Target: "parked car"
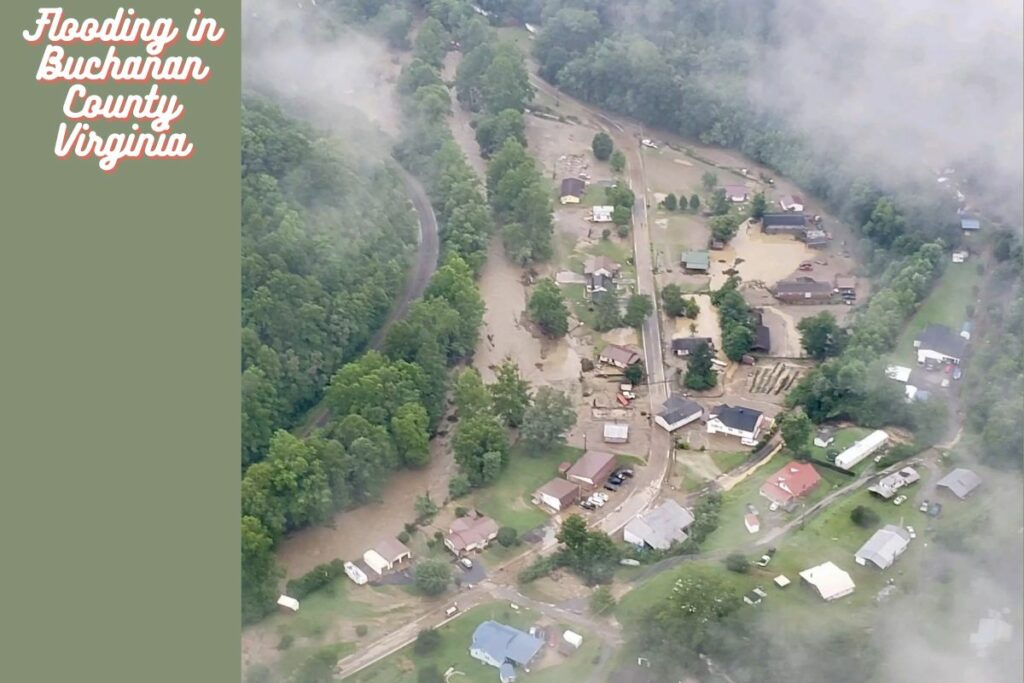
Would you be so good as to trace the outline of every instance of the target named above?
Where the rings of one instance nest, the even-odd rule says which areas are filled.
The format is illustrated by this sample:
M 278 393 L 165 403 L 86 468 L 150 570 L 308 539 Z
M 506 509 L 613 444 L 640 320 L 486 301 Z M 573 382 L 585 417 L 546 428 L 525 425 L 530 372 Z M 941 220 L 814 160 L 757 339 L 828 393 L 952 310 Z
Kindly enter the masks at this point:
M 769 505 L 769 509 L 772 513 L 773 512 L 777 511 L 779 509 L 779 505 L 777 502 L 773 502 Z
M 615 474 L 620 477 L 625 478 L 632 478 L 634 475 L 634 471 L 629 468 L 623 468 L 625 469 L 618 470 Z
M 608 480 L 609 482 L 614 484 L 620 487 L 625 481 L 620 477 L 616 475 L 612 475 Z
M 916 534 L 915 529 L 911 526 L 907 526 L 906 529 L 912 539 L 916 539 Z
M 593 506 L 597 508 L 603 507 L 605 505 L 605 501 L 603 499 L 591 497 L 586 502 Z
M 445 609 L 445 614 L 448 618 L 459 612 L 458 603 L 454 603 Z
M 798 270 L 806 272 L 813 270 L 813 264 L 808 261 L 804 261 L 799 265 Z
M 583 508 L 588 510 L 592 510 L 596 509 L 596 505 L 595 505 L 588 500 L 586 501 L 580 501 L 579 506 Z
M 766 567 L 771 560 L 771 556 L 766 554 L 761 556 L 761 557 L 755 564 L 760 567 Z
M 873 462 L 877 464 L 878 463 L 882 460 L 885 454 L 884 453 L 876 455 L 873 459 Z
M 608 481 L 604 484 L 604 488 L 610 491 L 614 492 L 619 489 L 619 485 L 615 484 L 610 481 Z
M 595 491 L 592 495 L 593 498 L 597 498 L 604 502 L 608 502 L 608 495 L 603 492 L 599 491 Z
M 927 513 L 929 508 L 929 502 L 928 500 L 924 500 L 920 505 L 919 507 L 919 511 L 923 513 Z
M 898 495 L 893 501 L 894 504 L 898 506 L 905 502 L 907 500 L 907 496 L 905 495 Z
M 961 368 L 958 366 L 954 368 L 952 376 L 954 380 L 960 380 L 963 374 Z
M 462 566 L 466 569 L 472 569 L 473 565 L 472 561 L 466 557 L 462 557 L 459 561 Z

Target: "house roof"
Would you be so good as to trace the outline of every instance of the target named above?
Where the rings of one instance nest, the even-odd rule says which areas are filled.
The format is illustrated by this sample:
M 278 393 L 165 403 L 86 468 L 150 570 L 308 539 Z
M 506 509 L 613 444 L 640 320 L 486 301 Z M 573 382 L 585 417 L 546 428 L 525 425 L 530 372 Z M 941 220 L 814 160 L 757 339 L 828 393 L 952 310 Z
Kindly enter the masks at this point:
M 608 467 L 610 463 L 614 463 L 615 457 L 613 454 L 603 451 L 593 450 L 587 450 L 567 472 L 567 477 L 578 477 L 584 479 L 594 480 L 598 476 Z
M 848 275 L 837 275 L 835 278 L 835 286 L 839 289 L 855 289 L 857 284 L 857 280 L 856 276 Z
M 687 268 L 696 269 L 708 269 L 710 266 L 710 256 L 708 251 L 704 250 L 694 250 L 682 252 L 681 261 Z
M 862 547 L 855 553 L 855 557 L 862 560 L 871 562 L 880 568 L 885 569 L 892 565 L 898 555 L 902 553 L 909 543 L 911 539 L 909 532 L 904 528 L 894 525 L 887 525 L 874 533 Z
M 663 405 L 659 415 L 670 425 L 692 415 L 702 413 L 704 409 L 699 404 L 691 400 L 678 396 L 671 396 Z
M 940 480 L 936 485 L 946 488 L 962 499 L 969 495 L 971 492 L 981 484 L 981 479 L 976 473 L 971 470 L 963 468 L 956 468 Z
M 816 588 L 823 599 L 828 600 L 838 598 L 853 592 L 855 585 L 849 574 L 830 561 L 800 572 L 800 577 Z
M 834 427 L 825 425 L 818 428 L 816 432 L 816 438 L 822 440 L 828 440 L 834 437 L 836 430 Z
M 803 200 L 800 195 L 786 194 L 781 197 L 780 201 L 783 203 L 792 205 L 793 204 L 803 204 Z
M 887 378 L 903 383 L 907 383 L 910 379 L 912 374 L 912 369 L 904 366 L 890 365 L 885 368 L 885 374 Z
M 821 244 L 825 244 L 829 242 L 829 236 L 824 230 L 816 229 L 805 230 L 801 238 L 804 242 L 810 245 Z
M 811 464 L 792 461 L 768 477 L 761 488 L 762 494 L 776 502 L 784 504 L 814 488 L 822 478 Z
M 712 409 L 710 416 L 717 419 L 728 427 L 747 432 L 752 432 L 756 426 L 758 421 L 762 417 L 762 412 L 739 406 L 730 406 L 726 404 L 722 404 Z
M 801 213 L 790 213 L 765 213 L 762 218 L 762 226 L 766 227 L 773 226 L 802 226 L 806 224 L 806 216 Z
M 980 222 L 977 218 L 973 218 L 963 217 L 961 220 L 961 228 L 964 230 L 980 230 Z
M 882 478 L 867 490 L 876 494 L 886 499 L 892 498 L 899 489 L 903 487 L 919 481 L 920 477 L 919 473 L 912 467 L 904 467 L 898 471 L 890 474 Z
M 774 288 L 774 292 L 777 296 L 792 295 L 801 295 L 809 294 L 822 296 L 831 295 L 833 288 L 829 282 L 817 281 L 809 277 L 799 277 L 792 279 L 778 281 Z
M 498 532 L 498 525 L 492 518 L 482 515 L 474 515 L 455 519 L 450 525 L 448 538 L 456 550 L 462 550 L 469 546 L 484 542 L 493 537 Z
M 573 196 L 579 198 L 583 196 L 585 192 L 585 183 L 582 179 L 569 177 L 571 178 L 566 178 L 561 181 L 561 196 Z
M 638 362 L 641 358 L 640 351 L 634 347 L 609 344 L 603 348 L 599 355 L 604 358 L 626 365 L 630 365 Z
M 960 359 L 966 347 L 966 341 L 950 328 L 944 325 L 933 324 L 926 327 L 916 336 L 915 340 L 921 349 L 935 351 L 944 355 Z
M 771 335 L 770 330 L 766 325 L 758 324 L 755 327 L 754 341 L 750 350 L 755 351 L 769 352 L 771 347 Z
M 642 539 L 648 545 L 657 549 L 668 549 L 673 542 L 680 542 L 686 539 L 687 535 L 684 530 L 694 522 L 694 515 L 673 500 L 666 500 L 659 506 L 635 518 L 628 523 L 625 528 L 628 532 Z
M 537 490 L 536 495 L 544 494 L 562 500 L 579 494 L 579 485 L 562 478 L 554 478 Z
M 704 344 L 708 345 L 712 349 L 714 348 L 713 339 L 706 337 L 684 337 L 680 338 L 675 338 L 671 340 L 671 347 L 674 352 L 684 351 L 692 353 L 699 347 Z
M 403 555 L 411 555 L 411 550 L 404 544 L 395 538 L 386 538 L 379 541 L 373 545 L 373 549 L 382 557 L 389 562 L 393 562 Z
M 727 197 L 740 196 L 747 196 L 750 191 L 747 186 L 738 184 L 730 184 L 724 186 Z
M 603 428 L 603 434 L 605 438 L 613 438 L 624 439 L 628 438 L 629 428 L 628 424 L 606 423 Z
M 493 621 L 487 620 L 477 626 L 472 635 L 472 648 L 486 652 L 495 660 L 501 662 L 510 661 L 516 664 L 525 666 L 534 658 L 544 645 L 543 641 L 513 627 Z
M 605 256 L 599 255 L 588 257 L 584 262 L 584 274 L 592 274 L 600 270 L 606 270 L 613 273 L 617 273 L 621 267 L 618 263 Z

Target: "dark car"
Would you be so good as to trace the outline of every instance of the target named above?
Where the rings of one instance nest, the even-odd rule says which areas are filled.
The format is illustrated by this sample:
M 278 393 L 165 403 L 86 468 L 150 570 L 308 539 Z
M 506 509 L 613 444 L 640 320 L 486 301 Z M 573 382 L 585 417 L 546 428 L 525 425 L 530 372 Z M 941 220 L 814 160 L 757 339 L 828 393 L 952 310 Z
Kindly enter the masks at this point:
M 627 468 L 619 470 L 614 475 L 623 478 L 632 478 L 634 475 L 634 470 Z
M 588 510 L 593 510 L 597 508 L 592 504 L 586 501 L 582 501 L 578 503 L 580 507 Z
M 619 489 L 619 485 L 615 484 L 609 480 L 604 484 L 604 488 L 610 491 L 614 492 Z
M 621 486 L 625 482 L 621 477 L 613 475 L 613 476 L 609 477 L 608 481 L 613 484 Z

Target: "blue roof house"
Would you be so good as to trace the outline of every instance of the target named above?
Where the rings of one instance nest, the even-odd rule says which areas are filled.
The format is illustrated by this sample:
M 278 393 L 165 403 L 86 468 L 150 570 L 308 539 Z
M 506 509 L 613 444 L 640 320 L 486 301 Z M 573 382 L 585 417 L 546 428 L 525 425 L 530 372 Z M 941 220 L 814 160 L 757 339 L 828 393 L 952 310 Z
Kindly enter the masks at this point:
M 527 667 L 545 645 L 543 641 L 515 628 L 493 621 L 485 621 L 478 625 L 473 634 L 470 646 L 470 653 L 472 657 L 484 663 L 499 669 L 500 680 L 504 683 L 509 683 L 515 680 L 515 666 Z

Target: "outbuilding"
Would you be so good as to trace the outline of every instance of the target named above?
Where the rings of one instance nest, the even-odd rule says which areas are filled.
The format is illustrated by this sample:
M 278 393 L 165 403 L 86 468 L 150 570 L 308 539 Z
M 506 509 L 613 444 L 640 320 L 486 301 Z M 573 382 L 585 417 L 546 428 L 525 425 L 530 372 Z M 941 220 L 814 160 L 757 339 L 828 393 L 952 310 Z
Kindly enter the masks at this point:
M 596 206 L 592 207 L 592 221 L 596 223 L 606 223 L 611 222 L 614 209 L 614 206 L 601 205 L 603 206 Z
M 547 507 L 555 512 L 559 512 L 572 506 L 580 497 L 580 488 L 578 484 L 561 478 L 554 478 L 533 494 L 533 502 Z
M 660 412 L 655 417 L 655 423 L 670 433 L 682 427 L 699 419 L 703 413 L 703 409 L 698 403 L 680 396 L 671 396 L 663 405 Z
M 835 465 L 843 469 L 849 470 L 850 469 L 875 452 L 887 442 L 889 438 L 888 434 L 882 430 L 876 430 L 855 443 L 838 455 L 835 461 Z
M 956 468 L 939 481 L 936 486 L 944 488 L 948 490 L 962 500 L 969 496 L 981 483 L 981 479 L 974 471 L 964 468 Z
M 411 550 L 397 539 L 391 538 L 385 538 L 363 553 L 363 559 L 367 566 L 378 574 L 382 575 L 387 571 L 392 570 L 403 561 L 411 558 Z
M 299 610 L 300 604 L 297 599 L 282 594 L 277 601 L 277 605 L 292 612 L 296 612 Z
M 800 572 L 800 577 L 807 583 L 812 586 L 825 601 L 832 601 L 854 593 L 855 585 L 849 574 L 830 561 L 822 564 Z
M 616 423 L 606 423 L 603 428 L 603 439 L 605 443 L 609 443 L 620 444 L 628 442 L 629 434 L 629 428 L 628 424 Z
M 581 485 L 585 487 L 597 487 L 612 474 L 616 465 L 616 460 L 614 455 L 605 451 L 587 450 L 566 473 L 567 480 Z
M 836 431 L 834 427 L 828 426 L 821 426 L 816 432 L 814 440 L 814 445 L 821 448 L 827 448 L 834 441 Z
M 904 528 L 891 524 L 885 526 L 874 533 L 868 540 L 855 554 L 855 561 L 862 566 L 866 566 L 869 562 L 880 569 L 888 569 L 907 548 L 911 540 L 909 532 Z
M 560 200 L 561 204 L 576 204 L 580 203 L 585 192 L 586 184 L 581 178 L 566 178 L 561 181 Z

